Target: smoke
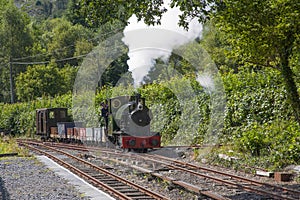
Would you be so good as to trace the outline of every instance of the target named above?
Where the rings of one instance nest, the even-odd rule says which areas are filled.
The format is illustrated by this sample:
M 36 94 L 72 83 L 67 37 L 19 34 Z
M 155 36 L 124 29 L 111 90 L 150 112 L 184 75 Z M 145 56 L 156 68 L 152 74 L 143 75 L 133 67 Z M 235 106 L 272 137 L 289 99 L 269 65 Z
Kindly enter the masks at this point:
M 208 74 L 201 74 L 203 75 L 198 75 L 197 78 L 197 80 L 203 88 L 207 90 L 209 93 L 213 91 L 215 91 L 215 84 L 213 78 Z
M 148 26 L 142 21 L 138 21 L 136 16 L 134 14 L 129 20 L 129 25 L 125 28 L 123 42 L 127 45 L 129 49 L 129 54 L 128 52 L 129 59 L 127 63 L 129 66 L 129 71 L 131 71 L 135 82 L 135 86 L 138 86 L 142 81 L 144 76 L 146 76 L 151 68 L 155 65 L 155 60 L 159 58 L 166 62 L 167 62 L 172 52 L 172 50 L 182 45 L 194 40 L 200 36 L 202 30 L 202 26 L 197 19 L 190 20 L 189 29 L 188 31 L 183 28 L 178 26 L 180 12 L 179 8 L 170 8 L 169 4 L 170 4 L 169 0 L 165 0 L 164 6 L 168 10 L 162 17 L 160 25 Z

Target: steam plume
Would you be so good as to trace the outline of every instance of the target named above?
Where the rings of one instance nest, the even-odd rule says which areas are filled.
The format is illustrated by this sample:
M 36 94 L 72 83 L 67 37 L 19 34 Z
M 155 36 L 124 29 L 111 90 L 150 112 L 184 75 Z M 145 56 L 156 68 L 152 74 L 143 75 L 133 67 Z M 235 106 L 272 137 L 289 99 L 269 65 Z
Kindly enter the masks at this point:
M 128 56 L 130 58 L 127 62 L 129 66 L 129 71 L 131 71 L 135 82 L 135 86 L 138 86 L 142 81 L 144 76 L 147 75 L 151 67 L 155 65 L 155 60 L 159 58 L 166 62 L 167 62 L 171 54 L 173 49 L 194 40 L 199 37 L 200 37 L 202 26 L 197 19 L 191 20 L 188 31 L 184 30 L 183 28 L 178 26 L 180 12 L 179 8 L 170 8 L 169 4 L 169 0 L 165 0 L 164 6 L 169 10 L 162 16 L 161 25 L 149 26 L 142 21 L 137 22 L 137 18 L 134 14 L 129 20 L 129 25 L 125 28 L 123 42 L 128 46 L 129 50 Z

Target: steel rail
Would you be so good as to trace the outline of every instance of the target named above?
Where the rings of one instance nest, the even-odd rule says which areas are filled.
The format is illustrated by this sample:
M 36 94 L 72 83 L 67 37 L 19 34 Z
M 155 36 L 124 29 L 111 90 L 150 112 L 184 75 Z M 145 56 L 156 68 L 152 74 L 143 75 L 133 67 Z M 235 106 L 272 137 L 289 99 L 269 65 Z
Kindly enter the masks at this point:
M 183 162 L 170 158 L 158 155 L 153 155 L 143 154 L 143 157 L 137 154 L 135 155 L 129 155 L 132 157 L 137 156 L 135 157 L 139 157 L 143 159 L 150 159 L 155 162 L 162 164 L 174 169 L 185 171 L 189 173 L 191 173 L 195 175 L 205 177 L 216 181 L 221 183 L 225 183 L 228 185 L 230 185 L 238 187 L 248 191 L 254 191 L 260 194 L 268 195 L 279 199 L 283 198 L 292 200 L 293 198 L 284 197 L 280 195 L 278 195 L 272 192 L 267 192 L 267 191 L 249 187 L 250 186 L 246 186 L 229 181 L 206 175 L 179 167 L 173 165 L 180 165 L 186 167 L 190 167 L 190 168 L 202 170 L 218 174 L 225 176 L 228 176 L 235 179 L 245 181 L 257 186 L 264 186 L 283 191 L 283 192 L 287 192 L 296 194 L 300 194 L 300 191 L 291 190 L 291 189 L 266 183 L 262 183 L 262 182 L 232 174 L 214 170 L 206 167 L 203 167 L 188 163 Z M 100 149 L 95 147 L 96 148 L 85 147 L 85 149 L 95 150 L 96 149 Z M 170 162 L 172 163 L 166 163 L 162 161 L 161 160 L 166 160 Z M 83 147 L 79 147 L 78 150 L 82 150 L 85 151 Z M 108 152 L 107 153 L 113 154 L 117 154 L 119 153 L 112 152 Z M 157 158 L 161 158 L 160 162 Z
M 47 148 L 65 155 L 86 165 L 93 168 L 94 169 L 114 178 L 115 179 L 121 182 L 138 190 L 143 193 L 148 195 L 156 199 L 168 200 L 166 199 L 169 199 L 153 191 L 148 190 L 136 184 L 124 179 L 110 172 L 109 171 L 99 167 L 82 159 L 65 152 L 49 146 L 47 145 L 42 144 L 38 143 L 30 142 L 29 143 L 46 147 Z M 22 142 L 21 142 L 21 143 L 25 144 Z
M 286 197 L 270 192 L 263 190 L 254 188 L 240 184 L 235 183 L 230 181 L 204 174 L 190 170 L 186 169 L 181 167 L 175 166 L 170 165 L 162 161 L 154 160 L 156 159 L 149 158 L 151 161 L 166 165 L 168 166 L 168 168 L 182 171 L 187 172 L 194 175 L 210 179 L 220 183 L 228 185 L 233 186 L 236 188 L 241 188 L 245 190 L 246 191 L 255 192 L 258 194 L 267 195 L 274 198 L 279 199 L 293 200 L 297 200 L 297 199 Z M 167 179 L 166 177 L 158 173 L 151 173 L 152 175 Z
M 168 160 L 172 162 L 172 164 L 178 164 L 182 166 L 189 167 L 196 169 L 208 171 L 218 174 L 231 177 L 236 179 L 241 180 L 248 182 L 249 182 L 258 186 L 265 186 L 273 188 L 278 190 L 282 190 L 284 192 L 289 192 L 300 195 L 300 191 L 293 190 L 285 187 L 273 185 L 268 183 L 263 183 L 259 181 L 251 179 L 225 172 L 219 171 L 205 167 L 198 166 L 193 164 L 189 163 L 182 162 L 174 159 L 161 156 L 158 155 L 154 157 L 158 157 L 162 159 Z
M 223 175 L 231 177 L 248 182 L 253 183 L 258 186 L 264 186 L 271 187 L 279 189 L 283 189 L 279 186 L 274 186 L 270 184 L 261 183 L 261 182 L 231 174 L 225 173 L 226 172 L 221 172 L 211 169 L 198 166 L 187 163 L 182 162 L 169 158 L 157 155 L 153 156 L 147 155 L 147 157 L 153 161 L 166 165 L 167 164 L 167 167 L 178 170 L 184 171 L 190 173 L 194 175 L 203 177 L 211 179 L 216 181 L 220 183 L 224 183 L 227 185 L 235 186 L 238 188 L 242 188 L 247 191 L 254 192 L 256 192 L 260 194 L 267 195 L 274 198 L 290 200 L 298 200 L 294 198 L 291 198 L 279 195 L 275 193 L 266 191 L 264 190 L 254 188 L 240 184 L 235 183 L 227 180 L 225 180 L 215 177 L 197 172 L 187 169 L 170 164 L 166 163 L 162 161 L 158 161 L 157 158 L 168 160 L 172 160 L 174 163 L 180 163 L 184 165 L 184 167 L 189 166 L 195 168 L 204 170 Z M 287 188 L 282 188 L 286 191 L 288 191 L 299 194 L 299 192 L 294 190 L 291 190 Z M 145 158 L 145 156 L 142 157 Z M 155 159 L 152 158 L 154 157 Z
M 211 191 L 202 191 L 201 188 L 198 187 L 191 184 L 186 183 L 182 181 L 176 180 L 169 177 L 163 176 L 161 176 L 161 175 L 145 169 L 139 168 L 135 166 L 130 166 L 130 167 L 143 172 L 143 173 L 147 173 L 152 175 L 153 176 L 169 182 L 175 185 L 177 185 L 186 189 L 189 191 L 197 193 L 211 198 L 217 200 L 228 200 L 228 198 L 222 196 Z M 82 146 L 72 145 L 59 144 L 45 143 L 44 144 L 53 146 L 72 150 L 89 151 L 86 147 Z M 126 163 L 120 161 L 109 159 L 109 160 L 120 163 L 121 164 L 126 165 Z M 97 149 L 98 150 L 100 149 L 98 148 L 93 149 L 93 150 Z M 117 154 L 119 153 L 115 153 L 113 154 Z
M 85 178 L 91 181 L 92 183 L 101 187 L 106 191 L 111 194 L 114 195 L 123 200 L 132 200 L 132 198 L 127 197 L 127 196 L 111 187 L 104 183 L 87 174 L 73 166 L 58 158 L 48 153 L 37 148 L 33 147 L 28 144 L 23 143 L 21 144 L 25 146 L 28 148 L 38 152 L 44 155 L 45 155 L 55 161 L 61 165 L 66 167 L 80 176 Z
M 169 182 L 172 184 L 177 185 L 186 189 L 189 191 L 197 193 L 216 200 L 227 200 L 229 199 L 225 197 L 211 191 L 203 191 L 201 188 L 191 184 L 165 176 L 158 173 L 156 173 L 150 170 L 133 165 L 129 165 L 128 163 L 117 160 L 111 158 L 107 158 L 107 160 L 115 162 L 129 167 L 139 171 L 143 173 L 148 174 L 154 177 L 156 177 Z

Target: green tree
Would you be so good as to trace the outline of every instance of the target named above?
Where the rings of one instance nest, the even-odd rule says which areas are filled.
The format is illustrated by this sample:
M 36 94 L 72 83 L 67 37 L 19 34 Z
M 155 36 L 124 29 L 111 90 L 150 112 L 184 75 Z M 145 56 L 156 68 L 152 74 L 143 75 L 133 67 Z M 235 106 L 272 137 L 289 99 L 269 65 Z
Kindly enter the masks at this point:
M 30 14 L 33 20 L 42 21 L 48 19 L 55 18 L 59 18 L 63 16 L 67 7 L 69 0 L 55 0 L 57 1 L 49 0 L 24 0 L 20 3 L 16 0 L 15 1 L 15 2 L 20 4 L 22 10 Z
M 49 54 L 49 59 L 54 59 L 61 68 L 66 64 L 69 64 L 73 66 L 77 66 L 80 64 L 76 58 L 70 59 L 75 56 L 77 57 L 80 56 L 79 53 L 87 53 L 91 51 L 94 44 L 93 38 L 94 34 L 89 30 L 80 25 L 73 25 L 68 21 L 62 18 L 58 18 L 45 21 L 42 26 L 42 29 L 44 32 L 40 39 L 41 42 L 43 42 L 43 46 Z
M 202 34 L 202 38 L 200 42 L 201 45 L 207 52 L 209 54 L 216 65 L 217 68 L 223 72 L 223 73 L 231 70 L 233 68 L 234 72 L 238 72 L 239 63 L 236 62 L 236 58 L 227 56 L 229 52 L 230 52 L 232 48 L 230 44 L 225 40 L 226 36 L 224 32 L 220 31 L 215 25 L 215 24 L 212 20 L 204 24 Z
M 65 94 L 73 90 L 73 87 L 76 76 L 77 75 L 78 67 L 74 67 L 69 65 L 65 65 L 64 67 L 59 70 L 60 75 L 63 81 L 62 88 L 61 86 L 61 91 L 58 91 L 62 94 Z
M 24 101 L 34 100 L 39 97 L 46 96 L 54 97 L 54 96 L 66 93 L 72 89 L 73 84 L 76 75 L 77 69 L 73 67 L 67 66 L 61 69 L 60 69 L 54 64 L 50 64 L 46 66 L 44 65 L 40 65 L 32 66 L 28 67 L 27 71 L 19 75 L 16 80 L 16 90 L 19 100 Z
M 81 8 L 78 0 L 69 0 L 68 7 L 66 12 L 65 15 L 68 20 L 74 24 L 81 24 L 82 26 L 91 28 L 93 26 L 90 26 L 86 19 L 80 12 L 80 8 Z
M 152 1 L 146 0 L 142 1 L 138 0 L 125 1 L 105 0 L 72 0 L 69 7 L 68 14 L 70 20 L 74 23 L 88 24 L 89 27 L 98 27 L 108 22 L 112 22 L 118 20 L 127 25 L 127 21 L 131 16 L 134 12 L 140 21 L 143 17 L 145 22 L 149 24 L 153 24 L 159 22 L 162 15 L 166 10 L 166 9 L 160 6 L 163 5 L 163 0 L 156 0 Z M 83 21 L 80 19 L 86 19 Z
M 0 10 L 0 38 L 0 44 L 1 42 L 0 50 L 1 54 L 7 58 L 11 58 L 12 60 L 19 57 L 29 55 L 29 49 L 32 45 L 32 37 L 30 33 L 29 27 L 30 20 L 27 14 L 21 11 L 11 2 L 4 5 Z
M 127 72 L 128 72 L 128 68 L 129 68 L 126 61 L 129 59 L 127 55 L 128 54 L 123 54 L 122 56 L 111 63 L 107 68 L 102 75 L 101 80 L 101 86 L 106 85 L 115 86 L 121 77 L 121 76 Z
M 9 91 L 13 91 L 14 85 L 13 77 L 26 69 L 25 66 L 15 64 L 14 61 L 17 61 L 16 58 L 28 56 L 30 52 L 29 50 L 32 46 L 33 42 L 30 31 L 28 27 L 30 20 L 27 14 L 18 9 L 14 4 L 13 1 L 1 1 L 0 8 L 0 53 L 2 60 L 0 61 L 2 65 L 0 69 L 1 76 L 0 85 L 1 101 L 8 102 L 8 94 L 11 94 L 11 102 L 14 102 L 14 92 L 10 93 Z M 10 88 L 7 82 L 9 78 L 10 80 Z
M 137 16 L 138 20 L 143 20 L 147 24 L 153 24 L 160 23 L 161 17 L 167 10 L 164 6 L 164 0 L 133 0 L 129 1 L 99 0 L 72 0 L 69 9 L 69 14 L 75 21 L 81 18 L 85 19 L 85 23 L 89 24 L 89 26 L 97 27 L 111 21 L 119 20 L 126 24 L 128 19 L 134 14 Z M 179 6 L 182 13 L 179 24 L 187 29 L 191 17 L 198 17 L 201 22 L 205 21 L 210 18 L 209 13 L 224 7 L 223 1 L 217 0 L 186 1 L 180 0 L 171 0 L 171 7 Z
M 298 1 L 294 0 L 269 0 L 265 1 L 261 0 L 249 0 L 245 1 L 233 0 L 224 1 L 226 6 L 223 10 L 214 14 L 214 18 L 216 22 L 217 27 L 226 34 L 226 40 L 230 43 L 232 48 L 230 52 L 231 56 L 238 58 L 239 62 L 245 65 L 256 65 L 262 67 L 271 67 L 279 70 L 283 78 L 287 94 L 288 100 L 293 109 L 296 120 L 300 123 L 300 100 L 295 81 L 296 76 L 292 70 L 292 65 L 290 61 L 299 53 L 300 35 L 300 5 Z

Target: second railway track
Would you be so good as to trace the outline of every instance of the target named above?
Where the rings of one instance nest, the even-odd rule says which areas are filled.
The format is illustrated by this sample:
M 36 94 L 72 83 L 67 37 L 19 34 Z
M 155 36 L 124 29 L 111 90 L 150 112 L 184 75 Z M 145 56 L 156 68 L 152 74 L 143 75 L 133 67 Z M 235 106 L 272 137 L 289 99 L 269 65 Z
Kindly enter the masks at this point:
M 196 194 L 202 199 L 201 197 L 211 199 L 262 199 L 299 199 L 300 195 L 299 191 L 280 186 L 273 184 L 263 183 L 263 182 L 223 171 L 216 170 L 201 166 L 158 155 L 128 153 L 124 153 L 103 148 L 74 145 L 64 145 L 53 143 L 44 143 L 54 147 L 82 151 L 85 155 L 89 155 L 86 152 L 94 152 L 93 155 L 104 161 L 118 163 L 122 169 L 127 168 L 143 174 L 147 176 L 155 177 L 163 180 L 174 186 L 183 188 L 187 191 Z

